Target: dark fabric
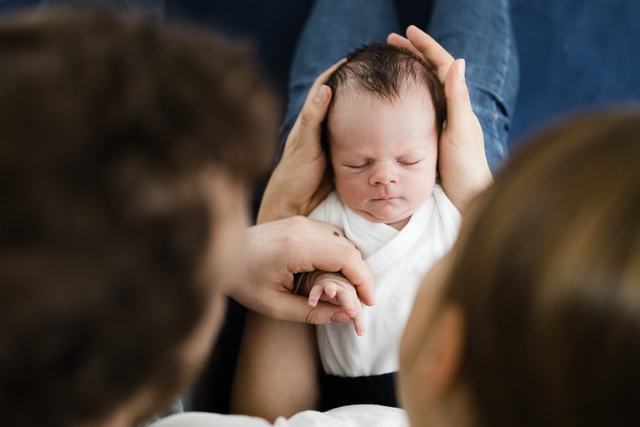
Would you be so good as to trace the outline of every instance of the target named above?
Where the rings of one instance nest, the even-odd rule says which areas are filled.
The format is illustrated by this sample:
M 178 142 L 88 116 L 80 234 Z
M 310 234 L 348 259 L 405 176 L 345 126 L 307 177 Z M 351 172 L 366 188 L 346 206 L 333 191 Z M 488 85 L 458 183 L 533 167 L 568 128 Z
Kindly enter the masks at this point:
M 637 106 L 640 101 L 640 27 L 637 22 L 640 15 L 640 0 L 571 0 L 553 1 L 531 0 L 512 0 L 512 20 L 519 53 L 521 74 L 519 95 L 510 135 L 510 143 L 512 150 L 522 141 L 522 137 L 564 117 L 584 110 L 608 108 L 614 105 L 633 104 Z
M 321 376 L 321 393 L 322 397 L 321 410 L 324 411 L 343 406 L 359 404 L 373 404 L 392 407 L 398 407 L 396 395 L 395 378 L 395 373 L 391 373 L 373 376 L 351 377 L 343 377 L 331 375 L 324 373 Z

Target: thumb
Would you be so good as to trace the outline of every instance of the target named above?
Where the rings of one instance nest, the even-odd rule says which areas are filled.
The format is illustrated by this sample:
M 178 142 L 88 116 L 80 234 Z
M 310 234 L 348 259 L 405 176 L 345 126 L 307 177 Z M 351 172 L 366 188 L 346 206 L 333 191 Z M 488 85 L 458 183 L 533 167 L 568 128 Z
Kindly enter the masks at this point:
M 445 94 L 447 105 L 447 127 L 459 128 L 460 127 L 466 127 L 468 120 L 473 116 L 469 92 L 466 82 L 465 73 L 466 64 L 464 59 L 457 59 L 451 66 L 447 74 L 445 86 Z
M 312 102 L 307 102 L 300 113 L 300 126 L 298 140 L 299 143 L 303 143 L 307 141 L 317 141 L 320 139 L 321 127 L 322 122 L 325 120 L 331 95 L 331 90 L 327 85 L 322 85 L 319 89 Z
M 351 322 L 351 318 L 344 312 L 340 306 L 324 301 L 318 301 L 318 304 L 308 312 L 305 322 L 311 324 L 343 323 L 347 323 Z
M 278 302 L 267 315 L 282 320 L 292 321 L 313 324 L 324 324 L 333 322 L 346 323 L 350 321 L 349 317 L 344 313 L 339 305 L 335 305 L 324 301 L 318 301 L 316 307 L 309 306 L 307 297 L 283 292 L 273 301 Z

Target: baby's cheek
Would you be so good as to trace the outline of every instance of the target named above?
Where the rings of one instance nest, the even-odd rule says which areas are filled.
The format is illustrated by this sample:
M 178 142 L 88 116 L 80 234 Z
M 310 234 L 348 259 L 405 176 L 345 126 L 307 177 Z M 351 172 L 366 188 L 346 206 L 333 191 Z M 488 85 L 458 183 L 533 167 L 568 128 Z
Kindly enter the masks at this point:
M 366 192 L 365 183 L 361 182 L 363 180 L 353 179 L 336 179 L 335 184 L 338 195 L 344 204 L 349 207 L 358 206 L 366 199 Z
M 411 180 L 407 181 L 409 185 L 407 193 L 413 198 L 417 204 L 421 204 L 431 196 L 435 183 L 435 172 L 431 171 L 427 171 L 427 172 L 413 176 Z

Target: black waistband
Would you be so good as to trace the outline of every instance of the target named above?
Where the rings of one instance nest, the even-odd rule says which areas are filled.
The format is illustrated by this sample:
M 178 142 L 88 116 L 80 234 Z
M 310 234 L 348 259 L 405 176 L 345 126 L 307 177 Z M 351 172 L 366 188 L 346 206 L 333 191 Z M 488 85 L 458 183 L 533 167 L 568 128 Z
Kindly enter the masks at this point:
M 324 411 L 338 407 L 356 404 L 374 404 L 393 407 L 398 407 L 395 389 L 395 373 L 391 373 L 373 376 L 351 377 L 342 377 L 321 373 L 322 410 Z

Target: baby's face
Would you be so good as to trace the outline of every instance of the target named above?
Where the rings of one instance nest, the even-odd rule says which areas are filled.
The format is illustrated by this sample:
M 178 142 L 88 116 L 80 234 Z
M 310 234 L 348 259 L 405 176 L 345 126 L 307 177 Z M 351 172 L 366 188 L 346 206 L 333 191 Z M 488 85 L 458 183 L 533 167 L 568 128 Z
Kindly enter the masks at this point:
M 418 93 L 401 92 L 401 98 L 392 101 L 353 91 L 341 94 L 333 108 L 328 124 L 331 135 L 331 160 L 334 171 L 334 179 L 337 192 L 344 204 L 368 220 L 385 223 L 398 229 L 404 227 L 412 215 L 429 197 L 433 189 L 436 177 L 437 147 L 438 138 L 435 123 L 435 113 L 429 92 L 425 89 Z

